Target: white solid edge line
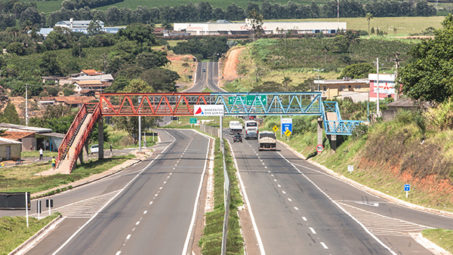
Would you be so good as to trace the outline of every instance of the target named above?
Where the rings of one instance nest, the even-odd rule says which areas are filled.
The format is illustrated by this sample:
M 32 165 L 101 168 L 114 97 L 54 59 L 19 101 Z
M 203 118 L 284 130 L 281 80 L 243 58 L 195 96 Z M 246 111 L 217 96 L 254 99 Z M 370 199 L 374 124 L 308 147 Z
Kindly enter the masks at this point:
M 258 228 L 253 214 L 251 205 L 247 195 L 244 183 L 243 183 L 239 169 L 235 155 L 233 150 L 231 144 L 228 139 L 227 139 L 233 158 L 234 164 L 236 168 L 239 181 L 243 194 L 245 201 L 247 205 L 248 209 L 252 222 L 253 227 L 258 244 L 260 252 L 261 255 L 265 255 L 266 254 Z
M 209 157 L 209 149 L 211 142 L 212 137 L 206 137 L 209 139 L 208 142 L 207 150 L 205 158 L 204 167 L 200 180 L 200 182 L 197 195 L 195 200 L 193 212 L 192 217 L 187 234 L 182 253 L 182 255 L 187 255 L 187 252 L 189 243 L 192 233 L 195 220 L 196 216 L 196 212 L 198 208 L 199 197 L 200 197 L 205 174 Z M 194 140 L 190 141 L 193 142 L 193 141 Z
M 392 249 L 385 244 L 378 238 L 372 233 L 368 230 L 366 226 L 365 226 L 348 212 L 339 204 L 335 201 L 326 193 L 315 183 L 297 168 L 292 162 L 287 159 L 279 152 L 277 152 L 282 158 L 290 164 L 293 168 L 297 170 L 299 174 L 300 174 L 305 178 L 325 196 L 335 205 L 342 211 L 347 215 L 350 217 L 363 228 L 366 233 L 367 233 L 381 245 L 386 249 L 393 255 L 398 255 Z
M 154 163 L 156 159 L 160 158 L 163 153 L 161 153 L 155 158 L 146 166 L 132 179 L 114 196 L 103 205 L 92 217 L 75 232 L 55 251 L 51 254 L 53 255 L 57 254 L 59 252 L 82 230 L 89 224 L 90 224 L 93 219 L 104 209 L 117 197 L 132 183 L 147 169 Z M 171 145 L 176 141 L 176 138 L 169 133 L 170 132 L 164 131 L 173 138 L 173 141 L 166 146 L 162 152 L 166 152 L 166 151 L 169 147 Z

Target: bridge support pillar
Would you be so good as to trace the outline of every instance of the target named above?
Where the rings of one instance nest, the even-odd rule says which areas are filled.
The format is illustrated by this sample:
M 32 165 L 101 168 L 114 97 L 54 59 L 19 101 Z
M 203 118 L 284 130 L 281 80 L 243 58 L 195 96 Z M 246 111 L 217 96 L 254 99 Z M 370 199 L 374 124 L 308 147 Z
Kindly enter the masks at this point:
M 103 159 L 104 157 L 104 142 L 103 125 L 103 118 L 101 117 L 99 117 L 98 124 L 98 143 L 99 147 L 98 152 L 98 160 Z
M 331 149 L 335 152 L 336 152 L 337 142 L 337 135 L 330 135 L 330 143 Z
M 323 143 L 323 135 L 322 118 L 318 118 L 317 133 L 317 145 L 318 145 Z M 318 153 L 319 155 L 319 152 Z
M 83 154 L 83 148 L 82 151 L 79 153 L 78 158 L 81 165 L 83 164 L 83 156 L 84 152 Z

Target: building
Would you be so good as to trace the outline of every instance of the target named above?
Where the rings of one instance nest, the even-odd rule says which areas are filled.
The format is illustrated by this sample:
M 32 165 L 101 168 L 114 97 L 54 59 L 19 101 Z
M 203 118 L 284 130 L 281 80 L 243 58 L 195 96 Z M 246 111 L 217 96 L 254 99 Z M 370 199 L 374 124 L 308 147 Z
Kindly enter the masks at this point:
M 232 22 L 224 20 L 219 20 L 215 22 L 201 23 L 174 23 L 174 31 L 183 32 L 193 35 L 231 35 L 250 34 L 252 31 L 252 25 L 251 20 L 247 19 L 243 22 Z M 262 26 L 265 34 L 284 34 L 288 32 L 292 32 L 298 34 L 312 34 L 317 33 L 332 34 L 346 30 L 346 22 L 264 22 Z
M 84 80 L 82 81 L 77 81 L 74 85 L 76 86 L 75 87 L 74 91 L 80 94 L 85 95 L 93 95 L 97 92 L 101 92 L 111 85 L 111 82 L 103 82 L 99 80 Z
M 42 147 L 45 150 L 58 151 L 58 148 L 62 141 L 64 134 L 53 133 L 51 129 L 45 128 L 33 127 L 13 124 L 7 123 L 0 123 L 0 129 L 5 130 L 4 134 L 2 135 L 2 139 L 3 138 L 15 141 L 21 143 L 22 151 L 30 151 L 37 150 Z
M 386 98 L 391 97 L 395 99 L 396 96 L 395 91 L 395 75 L 393 74 L 379 74 L 379 97 L 381 100 Z M 377 74 L 369 74 L 368 79 L 369 79 L 370 89 L 370 101 L 376 101 L 377 99 L 378 88 L 377 84 L 378 76 Z
M 355 102 L 368 101 L 369 86 L 368 79 L 348 79 L 346 78 L 341 80 L 315 80 L 314 83 L 318 90 L 322 92 L 322 97 L 327 99 L 342 98 L 346 97 L 350 98 Z
M 74 20 L 72 17 L 70 20 L 66 21 L 60 21 L 55 24 L 55 27 L 62 27 L 68 29 L 73 32 L 77 32 L 81 33 L 88 34 L 88 28 L 92 20 Z M 119 30 L 125 28 L 124 26 L 112 27 L 104 27 L 104 22 L 98 20 L 97 22 L 98 22 L 100 28 L 100 32 L 116 34 Z M 41 36 L 47 37 L 53 30 L 53 28 L 41 28 L 38 34 L 43 35 Z
M 9 160 L 21 160 L 22 143 L 17 141 L 0 137 L 0 161 Z
M 81 71 L 81 76 L 95 76 L 104 74 L 101 72 L 96 71 L 98 70 L 92 69 L 86 69 Z

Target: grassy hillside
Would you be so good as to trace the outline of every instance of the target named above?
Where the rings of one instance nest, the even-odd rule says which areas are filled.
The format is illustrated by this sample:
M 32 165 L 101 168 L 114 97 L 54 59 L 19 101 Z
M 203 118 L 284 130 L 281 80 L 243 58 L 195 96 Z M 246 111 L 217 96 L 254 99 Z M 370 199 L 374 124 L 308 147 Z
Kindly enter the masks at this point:
M 308 79 L 317 79 L 318 77 L 322 79 L 337 79 L 342 69 L 350 63 L 355 63 L 366 62 L 372 64 L 376 57 L 380 57 L 381 70 L 391 71 L 394 64 L 393 59 L 396 52 L 400 52 L 400 57 L 403 61 L 407 61 L 409 57 L 407 53 L 413 44 L 412 41 L 394 40 L 362 39 L 358 42 L 352 43 L 347 53 L 335 53 L 335 40 L 332 38 L 318 38 L 286 39 L 261 39 L 251 44 L 247 45 L 247 49 L 242 51 L 238 67 L 238 74 L 242 76 L 240 79 L 228 84 L 227 89 L 233 91 L 249 91 L 253 88 L 266 82 L 271 82 L 282 83 L 284 77 L 290 78 L 289 85 L 295 86 L 303 82 Z

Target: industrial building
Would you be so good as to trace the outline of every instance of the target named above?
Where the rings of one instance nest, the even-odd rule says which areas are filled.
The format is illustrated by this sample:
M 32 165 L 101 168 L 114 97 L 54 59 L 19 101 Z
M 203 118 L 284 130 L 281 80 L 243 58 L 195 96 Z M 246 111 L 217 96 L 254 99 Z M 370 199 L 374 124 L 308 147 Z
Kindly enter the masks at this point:
M 251 33 L 252 29 L 252 23 L 250 19 L 246 19 L 245 22 L 232 22 L 224 20 L 219 20 L 215 22 L 201 23 L 174 23 L 174 31 L 180 32 L 184 32 L 191 35 L 238 35 Z M 289 32 L 300 34 L 310 34 L 317 33 L 332 34 L 346 30 L 346 22 L 264 22 L 262 26 L 265 34 L 283 34 Z

